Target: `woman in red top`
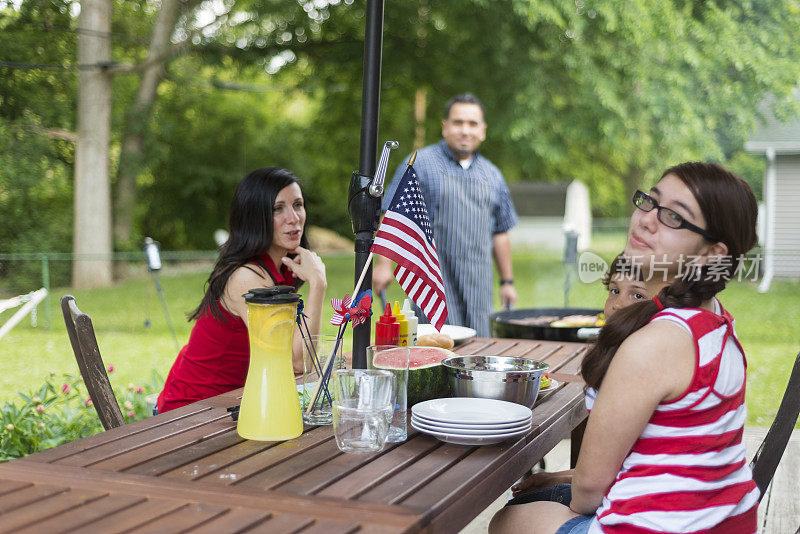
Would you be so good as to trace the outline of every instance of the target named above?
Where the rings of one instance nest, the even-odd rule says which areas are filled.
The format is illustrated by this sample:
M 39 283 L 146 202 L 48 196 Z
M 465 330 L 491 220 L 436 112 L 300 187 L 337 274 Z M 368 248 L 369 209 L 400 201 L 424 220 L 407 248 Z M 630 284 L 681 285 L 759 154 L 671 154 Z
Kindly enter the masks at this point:
M 168 375 L 165 385 L 157 401 L 157 409 L 160 413 L 243 386 L 249 362 L 249 341 L 247 331 L 247 307 L 242 295 L 252 288 L 291 285 L 298 287 L 304 282 L 310 284 L 304 307 L 311 335 L 319 333 L 324 296 L 327 285 L 325 267 L 317 254 L 308 250 L 304 229 L 306 218 L 304 200 L 296 177 L 288 170 L 275 167 L 267 167 L 252 171 L 239 183 L 231 203 L 229 221 L 230 237 L 220 250 L 219 257 L 207 282 L 206 292 L 199 306 L 190 316 L 190 320 L 196 320 L 188 342 L 180 352 Z M 294 369 L 302 372 L 302 339 L 296 331 L 292 357 Z

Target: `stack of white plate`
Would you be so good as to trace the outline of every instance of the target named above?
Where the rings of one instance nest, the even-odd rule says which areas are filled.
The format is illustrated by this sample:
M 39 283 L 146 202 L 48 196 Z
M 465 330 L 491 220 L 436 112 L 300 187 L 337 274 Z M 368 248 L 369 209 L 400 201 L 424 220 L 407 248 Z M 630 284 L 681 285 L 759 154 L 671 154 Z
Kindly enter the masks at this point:
M 501 442 L 508 439 L 521 437 L 531 430 L 531 410 L 525 406 L 505 401 L 491 399 L 458 397 L 435 399 L 419 403 L 412 407 L 411 426 L 420 432 L 428 434 L 446 442 L 465 445 L 483 445 Z

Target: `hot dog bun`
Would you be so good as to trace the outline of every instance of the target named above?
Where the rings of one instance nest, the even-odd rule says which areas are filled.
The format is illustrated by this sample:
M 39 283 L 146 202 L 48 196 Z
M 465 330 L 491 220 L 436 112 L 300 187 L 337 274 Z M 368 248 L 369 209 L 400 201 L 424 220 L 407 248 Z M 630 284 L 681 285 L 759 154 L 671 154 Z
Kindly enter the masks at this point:
M 433 333 L 435 334 L 424 335 L 418 338 L 418 346 L 424 346 L 437 347 L 447 349 L 451 349 L 454 345 L 454 340 L 449 335 L 440 333 Z

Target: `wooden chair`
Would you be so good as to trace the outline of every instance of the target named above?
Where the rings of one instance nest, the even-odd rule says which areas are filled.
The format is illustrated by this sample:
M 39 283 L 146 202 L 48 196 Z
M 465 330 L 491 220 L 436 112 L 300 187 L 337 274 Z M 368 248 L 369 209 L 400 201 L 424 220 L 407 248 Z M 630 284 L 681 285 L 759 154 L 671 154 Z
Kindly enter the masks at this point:
M 800 354 L 798 354 L 784 395 L 775 418 L 768 432 L 752 460 L 750 465 L 753 471 L 753 477 L 761 493 L 759 500 L 764 496 L 777 468 L 791 435 L 800 414 Z
M 99 349 L 90 317 L 78 309 L 73 296 L 66 295 L 61 298 L 61 306 L 71 344 L 83 379 L 90 397 L 105 430 L 123 425 L 125 420 L 110 383 Z

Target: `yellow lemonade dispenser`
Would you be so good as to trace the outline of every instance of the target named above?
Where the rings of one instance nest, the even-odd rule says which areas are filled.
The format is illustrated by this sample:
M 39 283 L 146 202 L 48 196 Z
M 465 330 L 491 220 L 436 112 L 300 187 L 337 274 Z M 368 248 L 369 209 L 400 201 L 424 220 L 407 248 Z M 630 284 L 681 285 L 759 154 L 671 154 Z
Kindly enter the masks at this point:
M 269 288 L 252 289 L 244 295 L 248 310 L 248 328 L 250 347 L 250 359 L 238 421 L 237 432 L 243 438 L 264 441 L 280 441 L 292 439 L 302 434 L 303 426 L 300 403 L 292 366 L 292 345 L 295 328 L 299 297 L 291 286 L 274 286 Z

